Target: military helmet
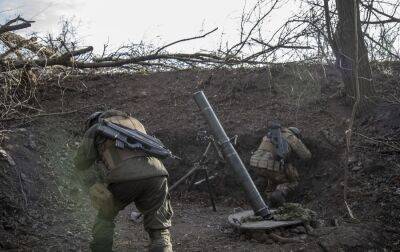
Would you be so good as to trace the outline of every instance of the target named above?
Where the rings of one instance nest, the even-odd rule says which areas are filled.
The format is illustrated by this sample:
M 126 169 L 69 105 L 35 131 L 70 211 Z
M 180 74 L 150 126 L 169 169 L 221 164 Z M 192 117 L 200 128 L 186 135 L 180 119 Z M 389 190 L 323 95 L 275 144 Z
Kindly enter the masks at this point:
M 107 110 L 101 113 L 102 114 L 98 117 L 103 119 L 111 117 L 116 116 L 128 117 L 130 115 L 126 113 L 118 110 L 112 109 L 108 109 L 110 110 Z
M 269 128 L 272 129 L 277 129 L 282 127 L 280 122 L 276 120 L 275 120 L 271 122 Z
M 112 109 L 108 109 L 110 110 L 102 111 L 97 111 L 91 114 L 87 119 L 85 125 L 85 130 L 87 130 L 101 119 L 110 118 L 108 117 L 119 116 L 127 117 L 130 115 L 124 112 Z
M 298 137 L 301 137 L 301 133 L 300 129 L 299 129 L 296 127 L 288 127 L 288 131 L 289 130 Z

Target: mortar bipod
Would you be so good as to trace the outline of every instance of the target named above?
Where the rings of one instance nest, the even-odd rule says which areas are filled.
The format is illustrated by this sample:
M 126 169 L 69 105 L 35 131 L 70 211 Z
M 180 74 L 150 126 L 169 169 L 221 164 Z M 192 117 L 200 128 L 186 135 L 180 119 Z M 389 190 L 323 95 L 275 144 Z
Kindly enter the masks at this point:
M 194 163 L 192 168 L 183 176 L 170 187 L 169 191 L 172 191 L 179 185 L 191 176 L 192 176 L 190 180 L 189 185 L 187 190 L 191 191 L 193 187 L 201 184 L 206 182 L 207 189 L 213 209 L 213 211 L 216 211 L 215 199 L 212 186 L 210 180 L 214 179 L 218 174 L 218 172 L 210 176 L 209 171 L 207 164 L 207 158 L 212 148 L 213 147 L 218 157 L 218 161 L 225 163 L 223 155 L 218 145 L 212 136 L 206 136 L 205 138 L 208 142 L 207 146 L 202 154 L 198 160 Z M 237 136 L 235 136 L 232 139 L 235 145 L 237 141 Z M 199 175 L 203 175 L 203 178 L 200 177 L 200 180 L 196 181 L 199 177 Z

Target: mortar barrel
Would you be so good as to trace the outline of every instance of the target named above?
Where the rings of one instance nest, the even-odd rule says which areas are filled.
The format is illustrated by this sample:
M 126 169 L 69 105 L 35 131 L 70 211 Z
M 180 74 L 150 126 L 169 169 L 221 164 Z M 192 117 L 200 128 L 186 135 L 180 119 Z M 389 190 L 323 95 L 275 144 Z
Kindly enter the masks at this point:
M 197 105 L 200 109 L 210 128 L 215 138 L 220 146 L 225 158 L 234 172 L 237 178 L 243 187 L 245 191 L 247 197 L 255 214 L 265 218 L 269 217 L 270 213 L 269 209 L 267 205 L 262 198 L 259 192 L 249 174 L 241 159 L 232 144 L 215 113 L 212 108 L 205 95 L 203 91 L 199 91 L 194 94 L 194 99 Z

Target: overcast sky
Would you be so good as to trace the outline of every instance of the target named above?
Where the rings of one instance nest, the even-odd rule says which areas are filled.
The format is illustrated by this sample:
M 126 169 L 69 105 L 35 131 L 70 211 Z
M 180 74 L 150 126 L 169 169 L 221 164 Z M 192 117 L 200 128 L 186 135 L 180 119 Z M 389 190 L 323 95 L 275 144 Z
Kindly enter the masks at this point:
M 141 1 L 135 0 L 34 0 L 0 0 L 0 8 L 3 20 L 21 14 L 24 18 L 36 21 L 29 30 L 44 33 L 57 31 L 59 21 L 62 17 L 73 18 L 75 24 L 79 24 L 79 34 L 86 44 L 95 46 L 96 51 L 100 51 L 103 43 L 109 40 L 111 45 L 116 46 L 123 43 L 144 41 L 152 44 L 161 45 L 179 39 L 197 35 L 217 27 L 219 28 L 218 32 L 205 39 L 189 42 L 175 46 L 170 50 L 190 52 L 201 49 L 211 50 L 217 48 L 221 39 L 233 43 L 238 40 L 240 19 L 244 6 L 252 7 L 257 0 L 145 0 Z M 275 12 L 267 22 L 267 27 L 277 27 L 293 10 L 295 6 L 290 3 Z

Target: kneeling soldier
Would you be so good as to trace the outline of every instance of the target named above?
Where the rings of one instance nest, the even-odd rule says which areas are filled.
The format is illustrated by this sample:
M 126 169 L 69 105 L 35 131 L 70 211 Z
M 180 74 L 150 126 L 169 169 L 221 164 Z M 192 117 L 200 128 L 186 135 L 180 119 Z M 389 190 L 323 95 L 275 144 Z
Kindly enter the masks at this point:
M 310 152 L 300 139 L 300 133 L 298 129 L 293 127 L 286 128 L 282 128 L 279 123 L 273 123 L 269 129 L 267 135 L 263 137 L 261 144 L 251 157 L 250 164 L 254 169 L 257 175 L 265 178 L 267 182 L 266 194 L 272 206 L 276 207 L 281 205 L 285 202 L 287 197 L 290 192 L 294 191 L 298 184 L 299 176 L 297 169 L 290 163 L 291 156 L 293 152 L 300 158 L 306 161 L 312 157 Z
M 89 191 L 93 206 L 98 209 L 98 214 L 92 231 L 93 239 L 90 245 L 91 251 L 112 251 L 114 230 L 114 220 L 120 210 L 124 209 L 130 203 L 134 202 L 137 208 L 144 215 L 144 227 L 150 237 L 150 244 L 149 251 L 172 251 L 169 229 L 171 225 L 172 210 L 169 197 L 167 181 L 168 173 L 160 160 L 139 149 L 126 148 L 116 145 L 116 140 L 100 135 L 98 130 L 101 120 L 129 129 L 146 134 L 144 126 L 136 119 L 122 112 L 114 110 L 104 112 L 96 112 L 89 117 L 86 124 L 86 130 L 83 141 L 78 150 L 75 160 L 76 169 L 82 171 L 87 169 L 97 161 L 103 162 L 106 168 L 106 177 L 104 183 L 97 183 L 91 186 Z

